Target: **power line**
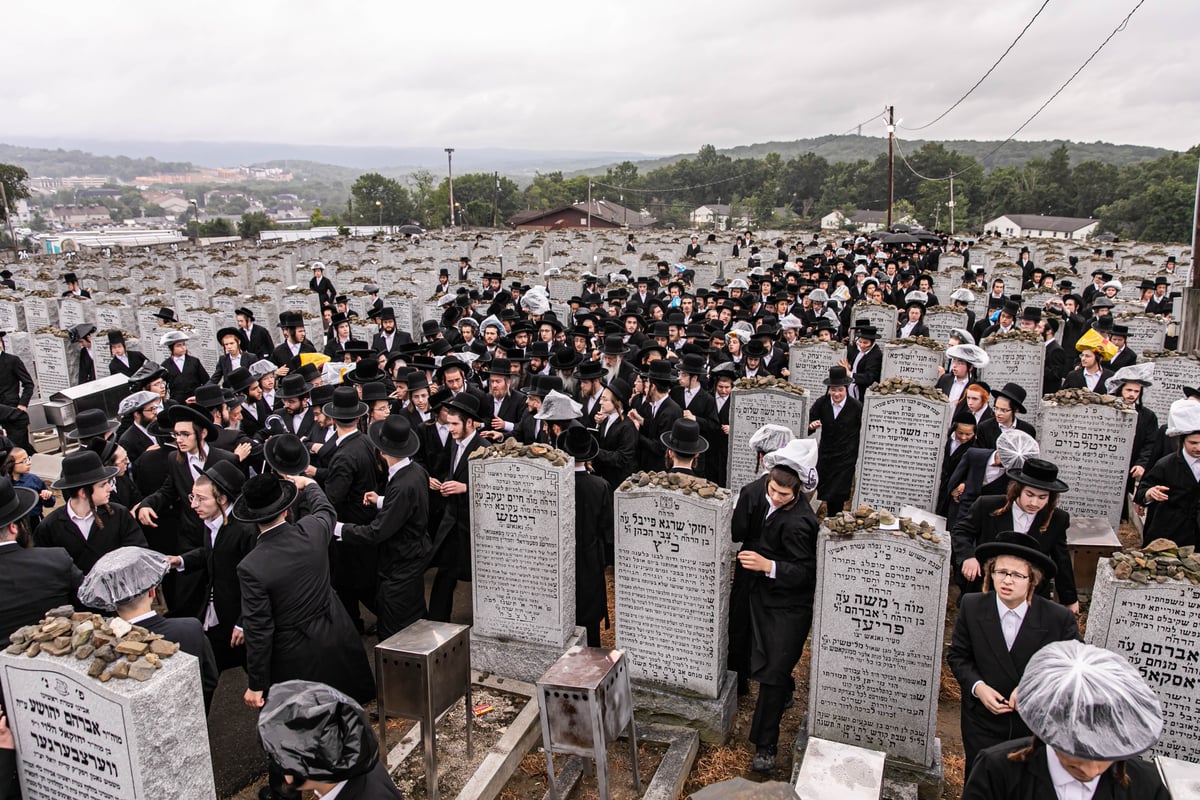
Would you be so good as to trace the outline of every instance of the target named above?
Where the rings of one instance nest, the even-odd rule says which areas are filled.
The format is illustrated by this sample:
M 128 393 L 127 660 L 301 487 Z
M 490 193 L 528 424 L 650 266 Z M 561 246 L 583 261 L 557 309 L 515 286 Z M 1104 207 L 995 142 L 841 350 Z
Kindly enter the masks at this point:
M 678 192 L 711 187 L 732 181 L 753 176 L 753 172 L 746 172 L 737 175 L 704 184 L 682 187 L 660 188 L 649 188 L 643 189 L 628 187 L 619 187 L 592 180 L 591 183 L 595 186 L 599 186 L 623 192 L 628 192 L 652 194 L 671 192 Z
M 873 121 L 882 117 L 887 113 L 887 106 L 877 114 L 869 119 L 859 123 L 840 135 L 845 136 L 850 134 Z
M 925 125 L 914 127 L 898 126 L 911 131 L 918 131 L 930 127 L 948 115 L 956 108 L 982 84 L 1013 49 L 1051 1 L 1045 0 L 1041 6 L 1020 32 L 999 57 L 976 83 L 961 97 L 937 117 Z
M 1112 31 L 1075 71 L 1042 105 L 1002 142 L 977 161 L 985 162 L 1010 142 L 1047 108 L 1088 65 L 1115 36 L 1126 28 L 1129 21 L 1146 0 L 1140 0 L 1116 28 Z M 918 177 L 928 181 L 945 181 L 958 176 L 970 168 L 959 170 L 941 178 L 932 178 L 918 173 L 908 162 L 901 150 L 901 158 L 906 167 Z

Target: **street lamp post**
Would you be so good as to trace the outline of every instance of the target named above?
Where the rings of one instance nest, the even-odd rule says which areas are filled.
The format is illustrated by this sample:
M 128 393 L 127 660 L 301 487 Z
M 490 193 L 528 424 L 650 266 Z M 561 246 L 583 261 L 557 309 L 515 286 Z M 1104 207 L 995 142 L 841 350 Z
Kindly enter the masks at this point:
M 454 227 L 455 221 L 455 208 L 453 188 L 452 161 L 452 154 L 455 148 L 444 148 L 448 159 L 448 176 L 449 198 L 449 206 L 451 221 L 451 227 Z
M 382 229 L 382 202 L 376 199 L 375 204 L 378 210 L 378 226 L 381 231 Z

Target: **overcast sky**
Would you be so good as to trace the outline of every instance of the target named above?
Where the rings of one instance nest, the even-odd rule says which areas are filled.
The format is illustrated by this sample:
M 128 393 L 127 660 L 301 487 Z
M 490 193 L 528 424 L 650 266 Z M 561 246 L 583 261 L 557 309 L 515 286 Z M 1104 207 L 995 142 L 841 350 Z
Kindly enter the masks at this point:
M 360 3 L 323 1 L 102 2 L 10 2 L 4 12 L 8 74 L 0 86 L 1 140 L 10 137 L 281 142 L 315 144 L 692 152 L 707 142 L 722 147 L 848 132 L 892 102 L 903 127 L 923 125 L 947 108 L 980 77 L 1039 8 L 1042 0 L 858 2 L 615 0 L 609 3 L 453 0 Z M 1192 46 L 1200 10 L 1195 0 L 1146 0 L 1127 26 L 1019 138 L 1104 141 L 1185 149 L 1200 140 L 1199 48 Z M 1004 139 L 1045 101 L 1127 14 L 1137 0 L 1052 0 L 1025 37 L 985 83 L 945 120 L 909 138 Z M 863 134 L 884 135 L 878 118 L 863 127 Z

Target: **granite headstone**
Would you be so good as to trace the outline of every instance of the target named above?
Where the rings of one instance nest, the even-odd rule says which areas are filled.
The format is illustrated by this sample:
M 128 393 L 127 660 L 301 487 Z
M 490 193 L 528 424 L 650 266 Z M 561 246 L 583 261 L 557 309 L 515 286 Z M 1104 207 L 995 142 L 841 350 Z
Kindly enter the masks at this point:
M 1058 497 L 1058 507 L 1073 515 L 1084 517 L 1105 517 L 1116 531 L 1119 527 L 1132 446 L 1137 422 L 1136 411 L 1099 404 L 1060 405 L 1058 401 L 1048 401 L 1043 406 L 1038 438 L 1041 457 L 1057 464 L 1059 477 L 1071 490 Z
M 882 394 L 876 389 L 869 389 L 864 404 L 857 473 L 853 505 L 866 504 L 895 511 L 904 504 L 927 510 L 935 509 L 945 441 L 953 409 L 948 401 L 915 394 Z
M 1010 381 L 1026 388 L 1027 396 L 1024 404 L 1030 417 L 1035 419 L 1041 406 L 1045 346 L 1041 342 L 1027 340 L 1024 336 L 1010 335 L 1009 336 L 989 337 L 983 341 L 982 346 L 990 358 L 990 364 L 981 371 L 981 378 L 986 381 L 994 388 L 999 388 Z
M 927 346 L 912 340 L 898 339 L 883 343 L 882 349 L 883 357 L 881 380 L 900 378 L 928 385 L 935 384 L 939 376 L 938 371 L 945 359 L 944 348 Z
M 764 424 L 775 424 L 788 427 L 798 439 L 807 435 L 808 415 L 808 397 L 797 387 L 779 379 L 780 388 L 750 388 L 741 386 L 744 379 L 736 382 L 730 397 L 728 462 L 727 469 L 727 486 L 736 491 L 757 476 L 757 456 L 749 444 L 751 436 Z

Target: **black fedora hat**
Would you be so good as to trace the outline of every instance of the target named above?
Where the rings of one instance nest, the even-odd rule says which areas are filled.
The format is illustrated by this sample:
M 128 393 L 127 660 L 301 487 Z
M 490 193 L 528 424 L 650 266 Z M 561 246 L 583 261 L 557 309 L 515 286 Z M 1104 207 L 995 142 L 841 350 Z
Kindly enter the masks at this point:
M 240 367 L 226 375 L 224 381 L 224 385 L 228 388 L 236 392 L 245 393 L 250 387 L 255 380 L 250 374 L 248 369 L 244 367 Z
M 286 311 L 280 313 L 278 327 L 283 328 L 295 328 L 304 327 L 304 322 L 302 312 L 296 311 Z
M 492 358 L 486 368 L 478 371 L 486 375 L 495 375 L 503 377 L 511 377 L 512 373 L 511 366 L 513 362 L 510 359 L 502 357 Z
M 600 449 L 599 443 L 593 433 L 581 425 L 569 427 L 557 437 L 556 447 L 575 459 L 576 463 L 594 460 Z
M 385 377 L 378 364 L 378 359 L 365 358 L 355 363 L 351 369 L 347 370 L 343 376 L 343 382 L 350 384 L 364 384 L 380 381 Z
M 58 490 L 67 490 L 99 483 L 111 479 L 119 471 L 117 467 L 105 467 L 98 452 L 88 449 L 81 449 L 65 457 L 62 462 L 60 478 L 52 484 L 51 488 Z
M 1000 531 L 994 540 L 983 543 L 976 547 L 974 556 L 981 565 L 988 560 L 1000 556 L 1010 556 L 1027 561 L 1043 573 L 1043 583 L 1054 577 L 1056 573 L 1056 563 L 1038 548 L 1037 540 L 1028 534 L 1012 531 Z
M 1001 388 L 993 391 L 994 396 L 1003 396 L 1010 401 L 1019 413 L 1027 413 L 1024 404 L 1027 394 L 1025 388 L 1013 382 L 1008 382 Z
M 615 356 L 629 354 L 630 348 L 624 342 L 621 334 L 611 334 L 605 336 L 603 345 L 602 354 Z
M 322 412 L 327 416 L 335 420 L 344 422 L 354 420 L 366 414 L 368 410 L 366 403 L 361 402 L 357 391 L 351 386 L 339 386 L 334 389 L 333 400 L 323 406 Z
M 599 360 L 588 360 L 579 367 L 576 373 L 577 378 L 581 380 L 598 380 L 603 378 L 608 372 Z
M 1069 488 L 1064 482 L 1058 479 L 1058 467 L 1050 461 L 1038 458 L 1027 458 L 1021 468 L 1008 469 L 1007 474 L 1009 478 L 1021 484 L 1057 493 L 1067 492 Z
M 707 374 L 707 359 L 704 355 L 690 353 L 683 356 L 679 369 L 680 372 L 685 374 L 703 376 Z
M 382 452 L 396 458 L 407 458 L 415 454 L 420 449 L 420 440 L 406 415 L 402 414 L 393 414 L 385 419 L 374 422 L 368 427 L 368 437 L 374 446 Z
M 836 365 L 829 368 L 829 376 L 821 382 L 828 387 L 833 387 L 837 386 L 846 387 L 850 386 L 853 382 L 848 372 L 844 366 Z
M 164 418 L 171 427 L 180 422 L 191 422 L 203 428 L 207 433 L 206 440 L 209 446 L 213 445 L 221 429 L 214 423 L 210 414 L 205 413 L 190 405 L 184 404 L 177 404 L 166 408 L 159 416 L 160 420 Z
M 232 461 L 218 461 L 207 469 L 203 473 L 225 497 L 232 501 L 240 495 L 247 479 L 245 474 Z
M 120 424 L 118 420 L 109 419 L 104 409 L 86 409 L 76 414 L 76 429 L 67 434 L 67 438 L 74 440 L 83 441 L 102 436 L 119 428 Z
M 110 346 L 116 344 L 124 344 L 127 342 L 123 331 L 119 329 L 112 329 L 107 332 L 107 340 Z
M 874 341 L 880 338 L 880 334 L 877 328 L 873 325 L 862 325 L 860 326 L 856 326 L 853 330 L 855 334 L 856 338 L 862 338 Z
M 174 310 L 168 307 L 161 307 L 159 311 L 155 314 L 153 316 L 167 322 L 177 322 Z
M 249 479 L 244 485 L 242 493 L 235 503 L 232 510 L 233 517 L 241 521 L 253 523 L 273 521 L 291 505 L 298 493 L 295 484 L 270 474 L 262 474 Z
M 743 348 L 743 355 L 747 358 L 762 358 L 766 356 L 768 352 L 766 345 L 759 339 L 755 338 L 750 340 Z
M 388 386 L 381 381 L 372 381 L 361 385 L 361 399 L 368 405 L 377 401 L 390 399 L 390 390 Z
M 35 490 L 13 485 L 11 479 L 6 476 L 0 476 L 0 528 L 5 528 L 10 524 L 27 516 L 39 502 L 39 495 Z
M 456 410 L 479 422 L 487 422 L 488 418 L 481 407 L 480 398 L 473 393 L 464 391 L 451 397 L 442 404 L 444 408 Z
M 196 388 L 194 396 L 194 404 L 199 407 L 209 409 L 218 407 L 226 403 L 226 397 L 223 389 L 218 384 L 204 384 Z
M 291 372 L 279 381 L 276 386 L 275 396 L 279 399 L 288 399 L 302 397 L 309 394 L 313 387 L 299 372 Z
M 560 347 L 554 350 L 549 359 L 549 363 L 552 369 L 564 371 L 572 370 L 579 366 L 582 360 L 582 356 L 577 350 Z
M 662 382 L 675 382 L 678 378 L 678 374 L 673 365 L 667 359 L 659 359 L 649 363 L 644 373 L 645 376 L 648 380 Z
M 223 340 L 228 336 L 232 336 L 236 338 L 240 347 L 244 349 L 248 344 L 245 334 L 240 328 L 231 326 L 221 328 L 217 331 L 216 338 L 217 344 L 223 348 L 224 346 Z
M 265 443 L 263 449 L 263 455 L 268 467 L 278 473 L 284 475 L 302 475 L 310 463 L 309 452 L 300 438 L 293 434 L 287 433 L 271 436 Z
M 665 432 L 660 435 L 660 440 L 666 448 L 675 452 L 688 455 L 698 455 L 708 450 L 709 444 L 700 434 L 699 424 L 696 420 L 679 419 L 673 425 L 670 431 Z

